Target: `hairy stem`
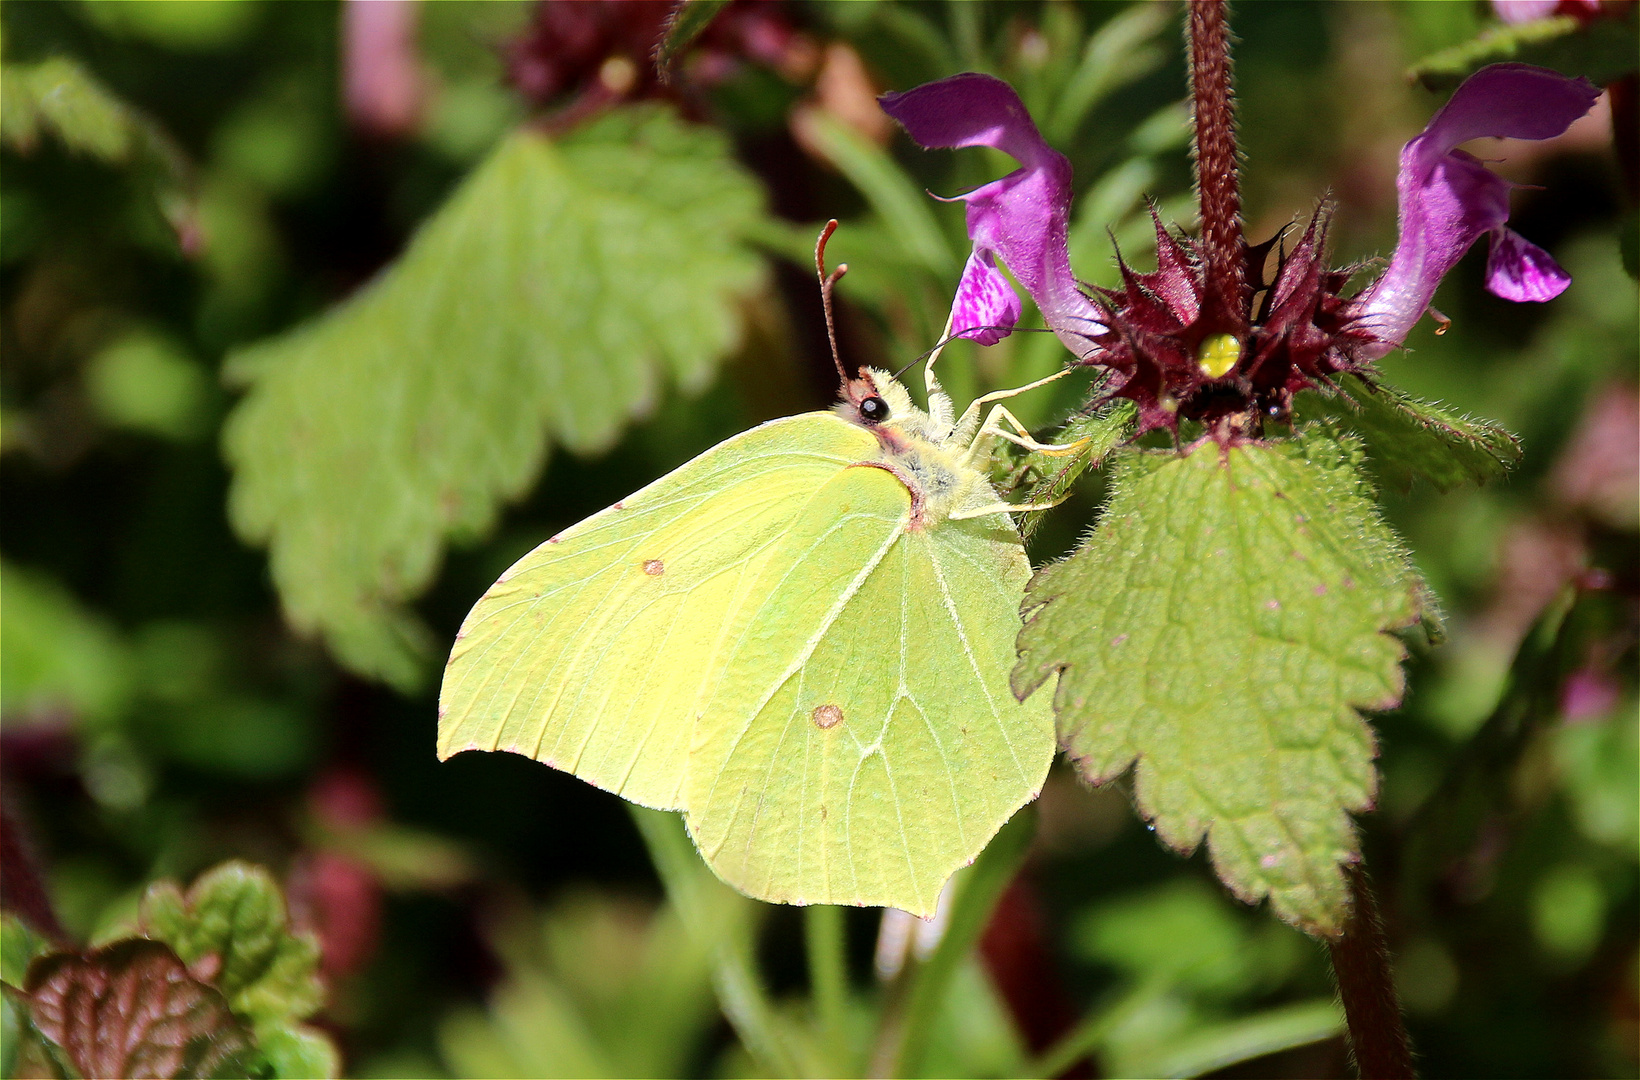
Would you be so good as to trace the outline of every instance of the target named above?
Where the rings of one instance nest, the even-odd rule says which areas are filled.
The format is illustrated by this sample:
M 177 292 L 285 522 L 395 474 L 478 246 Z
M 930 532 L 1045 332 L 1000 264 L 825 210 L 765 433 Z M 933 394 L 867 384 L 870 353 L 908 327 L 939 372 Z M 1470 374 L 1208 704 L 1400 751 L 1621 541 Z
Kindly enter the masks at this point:
M 1396 997 L 1386 937 L 1371 888 L 1363 867 L 1358 863 L 1346 869 L 1353 900 L 1352 910 L 1342 935 L 1329 944 L 1334 973 L 1346 1017 L 1349 1040 L 1362 1080 L 1399 1080 L 1415 1077 L 1411 1049 Z
M 1194 120 L 1194 144 L 1205 269 L 1204 328 L 1208 333 L 1229 332 L 1242 339 L 1247 332 L 1249 298 L 1242 230 L 1232 72 L 1226 2 L 1222 0 L 1191 0 L 1187 7 Z

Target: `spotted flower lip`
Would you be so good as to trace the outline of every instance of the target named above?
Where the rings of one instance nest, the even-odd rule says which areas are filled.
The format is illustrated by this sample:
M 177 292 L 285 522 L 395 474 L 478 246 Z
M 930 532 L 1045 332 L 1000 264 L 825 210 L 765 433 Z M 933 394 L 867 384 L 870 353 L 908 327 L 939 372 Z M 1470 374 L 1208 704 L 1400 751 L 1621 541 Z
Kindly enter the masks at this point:
M 1357 299 L 1354 315 L 1378 340 L 1365 351 L 1368 359 L 1383 355 L 1401 343 L 1428 306 L 1440 281 L 1482 235 L 1492 234 L 1485 284 L 1495 294 L 1513 301 L 1546 301 L 1560 294 L 1571 279 L 1547 253 L 1506 227 L 1512 184 L 1488 170 L 1480 160 L 1456 148 L 1462 142 L 1485 136 L 1540 140 L 1558 136 L 1593 106 L 1600 92 L 1587 80 L 1520 63 L 1486 66 L 1464 82 L 1419 135 L 1402 148 L 1398 181 L 1400 227 L 1397 247 L 1386 272 Z
M 967 226 L 973 246 L 953 303 L 951 333 L 989 346 L 1006 337 L 1021 316 L 1021 302 L 996 265 L 998 257 L 1037 303 L 1049 327 L 1078 355 L 1087 352 L 1089 336 L 1105 331 L 1099 308 L 1082 293 L 1070 269 L 1067 243 L 1072 177 L 1070 161 L 1046 143 L 1011 85 L 985 74 L 966 73 L 878 99 L 882 107 L 925 149 L 989 146 L 1015 157 L 1022 168 L 956 198 L 967 204 Z

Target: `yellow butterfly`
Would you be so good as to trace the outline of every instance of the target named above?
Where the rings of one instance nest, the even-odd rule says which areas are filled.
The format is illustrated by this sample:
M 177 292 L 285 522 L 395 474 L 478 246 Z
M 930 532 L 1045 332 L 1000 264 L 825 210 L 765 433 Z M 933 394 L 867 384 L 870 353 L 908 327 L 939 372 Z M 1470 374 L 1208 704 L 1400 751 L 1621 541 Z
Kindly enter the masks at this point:
M 1054 454 L 1075 448 L 1039 444 L 999 403 L 980 421 L 982 407 L 1058 378 L 980 397 L 959 418 L 933 373 L 937 352 L 926 366 L 927 412 L 889 374 L 869 369 L 843 379 L 837 408 L 773 421 L 729 439 L 630 496 L 546 541 L 503 574 L 467 616 L 450 657 L 440 697 L 439 756 L 474 749 L 523 753 L 645 806 L 682 811 L 698 849 L 722 879 L 754 897 L 777 902 L 882 905 L 931 916 L 944 881 L 976 856 L 1000 826 L 1039 791 L 1055 747 L 1052 712 L 1044 695 L 1020 704 L 1008 689 L 1028 562 L 1010 513 L 1036 508 L 1003 502 L 988 480 L 987 465 L 998 439 Z M 823 258 L 833 221 L 822 234 L 815 254 L 831 332 L 830 291 L 847 266 L 826 276 Z

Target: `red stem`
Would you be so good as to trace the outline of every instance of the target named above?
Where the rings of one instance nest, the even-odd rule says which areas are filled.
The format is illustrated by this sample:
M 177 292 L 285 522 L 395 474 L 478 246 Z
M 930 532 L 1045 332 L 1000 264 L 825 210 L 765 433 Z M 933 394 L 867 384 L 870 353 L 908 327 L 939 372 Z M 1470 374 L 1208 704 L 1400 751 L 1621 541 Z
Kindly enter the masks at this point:
M 1361 863 L 1345 870 L 1353 900 L 1351 914 L 1341 936 L 1329 944 L 1334 973 L 1346 1016 L 1349 1040 L 1362 1080 L 1411 1080 L 1415 1075 L 1410 1044 L 1396 998 L 1387 941 L 1370 884 Z
M 1203 329 L 1209 333 L 1226 331 L 1244 339 L 1248 329 L 1249 294 L 1242 229 L 1232 71 L 1226 4 L 1223 0 L 1192 0 L 1187 9 L 1194 113 L 1195 153 L 1205 275 Z

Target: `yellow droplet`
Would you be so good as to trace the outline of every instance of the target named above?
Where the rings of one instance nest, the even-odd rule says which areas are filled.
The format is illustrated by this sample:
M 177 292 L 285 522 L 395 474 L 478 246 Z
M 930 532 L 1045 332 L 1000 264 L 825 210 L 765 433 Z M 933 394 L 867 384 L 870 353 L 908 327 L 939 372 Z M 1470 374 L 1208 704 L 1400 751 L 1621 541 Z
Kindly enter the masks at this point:
M 1198 365 L 1202 373 L 1210 378 L 1221 378 L 1232 370 L 1240 358 L 1241 342 L 1229 333 L 1218 333 L 1207 336 L 1201 343 L 1198 349 Z

